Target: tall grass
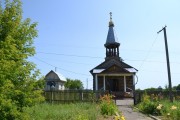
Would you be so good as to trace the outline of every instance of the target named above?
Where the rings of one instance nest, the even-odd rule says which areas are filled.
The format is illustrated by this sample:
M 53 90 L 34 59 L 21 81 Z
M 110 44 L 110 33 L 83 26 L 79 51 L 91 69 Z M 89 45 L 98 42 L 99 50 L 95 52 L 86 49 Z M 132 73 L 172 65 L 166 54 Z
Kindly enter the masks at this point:
M 159 99 L 158 96 L 152 95 L 150 96 L 146 94 L 144 94 L 142 100 L 143 101 L 136 106 L 143 112 L 143 113 L 156 115 L 161 116 L 162 116 L 163 120 L 180 120 L 180 101 L 174 101 L 172 104 L 169 100 L 165 99 Z
M 166 100 L 167 101 L 160 101 L 160 104 L 162 104 L 162 109 L 160 111 L 162 115 L 166 118 L 168 119 L 166 120 L 180 120 L 180 101 L 175 101 L 172 103 Z
M 100 116 L 99 107 L 98 108 L 97 104 L 89 103 L 84 103 L 66 104 L 53 104 L 43 103 L 45 104 L 40 104 L 30 108 L 25 108 L 25 111 L 29 114 L 31 119 L 34 120 L 95 120 Z

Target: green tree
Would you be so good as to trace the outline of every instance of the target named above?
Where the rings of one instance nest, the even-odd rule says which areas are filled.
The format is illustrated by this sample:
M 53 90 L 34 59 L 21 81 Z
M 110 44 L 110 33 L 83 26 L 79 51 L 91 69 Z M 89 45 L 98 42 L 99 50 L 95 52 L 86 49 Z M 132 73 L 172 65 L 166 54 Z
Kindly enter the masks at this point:
M 43 77 L 39 78 L 40 79 L 36 81 L 35 84 L 35 89 L 42 89 L 42 91 L 45 87 L 45 82 L 44 78 L 46 77 L 42 76 Z
M 178 84 L 176 88 L 176 90 L 180 90 L 180 84 Z
M 37 35 L 37 31 L 36 29 L 37 23 L 31 23 L 30 18 L 22 20 L 22 4 L 20 0 L 6 0 L 0 4 L 0 120 L 13 119 L 21 119 L 22 115 L 24 115 L 23 110 L 24 107 L 34 105 L 35 103 L 43 101 L 45 99 L 41 95 L 42 90 L 34 90 L 35 84 L 36 79 L 40 72 L 35 68 L 35 64 L 26 60 L 31 56 L 35 55 L 35 49 L 33 46 L 33 40 Z M 22 118 L 25 119 L 25 116 Z
M 67 82 L 65 83 L 65 87 L 71 89 L 83 89 L 83 85 L 81 81 L 77 79 L 73 80 L 74 79 L 67 78 Z
M 157 90 L 159 89 L 155 88 L 151 87 L 152 88 L 147 88 L 143 90 L 148 91 L 152 92 Z
M 178 84 L 178 85 L 173 87 L 174 90 L 180 90 L 180 84 Z

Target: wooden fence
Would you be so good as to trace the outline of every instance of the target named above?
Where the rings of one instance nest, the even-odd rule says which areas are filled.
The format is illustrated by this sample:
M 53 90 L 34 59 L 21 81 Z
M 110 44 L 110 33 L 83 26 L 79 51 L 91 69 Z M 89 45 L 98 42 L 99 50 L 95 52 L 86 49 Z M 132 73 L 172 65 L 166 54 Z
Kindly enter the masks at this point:
M 169 91 L 146 91 L 146 94 L 152 97 L 155 96 L 159 98 L 157 99 L 169 99 Z M 145 93 L 145 91 L 136 91 L 135 94 L 135 98 L 136 104 L 140 102 L 141 102 L 142 98 Z M 172 92 L 174 100 L 179 100 L 180 102 L 180 91 L 174 91 Z
M 63 103 L 78 102 L 93 102 L 97 101 L 100 97 L 101 96 L 102 96 L 107 92 L 103 91 L 99 91 L 85 90 L 60 90 L 58 91 L 44 91 L 44 96 L 46 100 L 47 101 L 53 103 Z

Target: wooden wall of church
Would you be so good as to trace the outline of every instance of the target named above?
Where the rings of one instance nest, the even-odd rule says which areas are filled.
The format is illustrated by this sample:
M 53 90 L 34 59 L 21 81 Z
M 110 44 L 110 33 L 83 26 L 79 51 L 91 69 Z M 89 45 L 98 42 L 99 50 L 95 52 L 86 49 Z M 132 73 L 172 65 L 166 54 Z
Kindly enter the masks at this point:
M 103 76 L 98 76 L 98 90 L 103 90 Z
M 133 76 L 126 76 L 126 80 L 127 92 L 131 92 L 133 89 Z M 129 90 L 129 88 L 130 88 L 130 89 Z

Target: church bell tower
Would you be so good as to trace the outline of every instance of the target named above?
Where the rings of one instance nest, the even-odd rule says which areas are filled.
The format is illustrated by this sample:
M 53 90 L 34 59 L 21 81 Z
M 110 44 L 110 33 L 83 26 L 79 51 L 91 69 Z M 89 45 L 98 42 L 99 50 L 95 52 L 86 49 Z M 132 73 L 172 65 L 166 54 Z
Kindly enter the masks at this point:
M 106 42 L 104 45 L 106 49 L 106 56 L 105 60 L 108 60 L 113 58 L 119 60 L 121 60 L 119 56 L 119 48 L 120 44 L 121 43 L 117 42 L 117 39 L 114 32 L 114 27 L 113 29 L 114 25 L 114 24 L 112 20 L 112 14 L 110 11 L 110 15 L 109 28 L 107 37 Z

